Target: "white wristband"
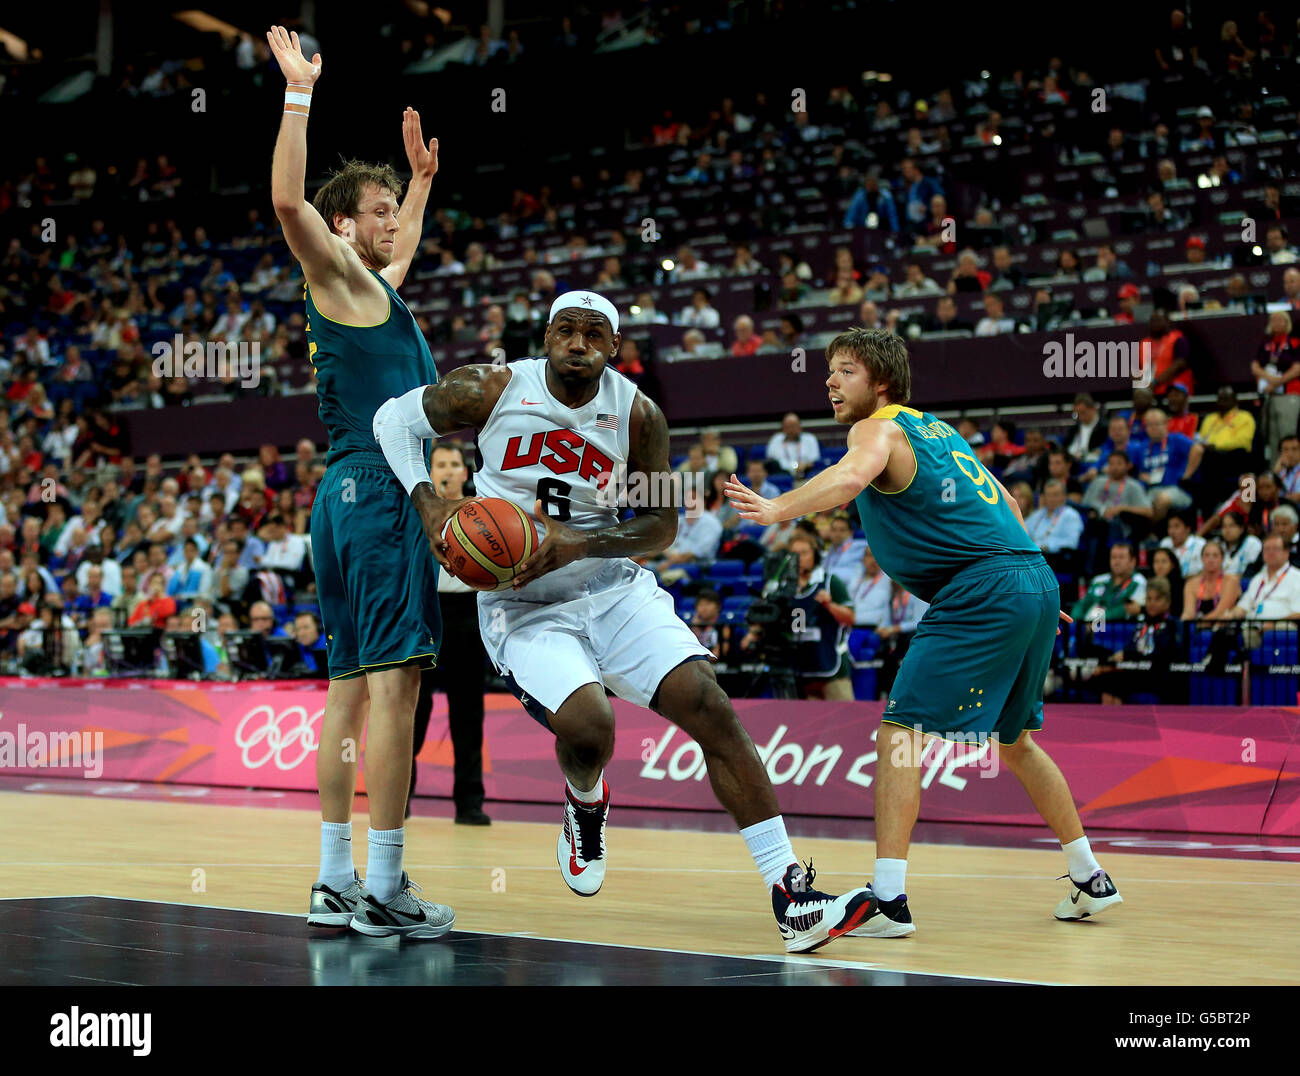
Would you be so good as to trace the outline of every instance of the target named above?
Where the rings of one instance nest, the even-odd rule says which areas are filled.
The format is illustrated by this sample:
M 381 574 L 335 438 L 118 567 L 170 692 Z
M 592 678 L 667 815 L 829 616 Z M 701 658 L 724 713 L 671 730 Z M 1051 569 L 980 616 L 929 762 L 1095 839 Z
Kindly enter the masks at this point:
M 299 84 L 289 83 L 286 88 L 284 111 L 291 114 L 307 116 L 311 105 L 312 89 L 311 84 Z

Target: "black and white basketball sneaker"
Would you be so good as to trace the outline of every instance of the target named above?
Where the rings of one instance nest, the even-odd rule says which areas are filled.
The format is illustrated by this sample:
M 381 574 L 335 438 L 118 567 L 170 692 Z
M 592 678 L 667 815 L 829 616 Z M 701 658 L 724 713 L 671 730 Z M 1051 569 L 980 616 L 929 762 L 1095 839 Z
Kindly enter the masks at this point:
M 877 897 L 877 912 L 873 914 L 860 926 L 850 932 L 850 936 L 859 937 L 895 938 L 909 936 L 915 933 L 916 928 L 908 909 L 906 893 L 899 896 L 890 900 L 881 900 Z
M 441 937 L 450 931 L 455 921 L 455 913 L 451 907 L 416 898 L 410 891 L 420 892 L 422 887 L 411 881 L 405 870 L 401 877 L 398 892 L 388 901 L 381 904 L 370 892 L 364 892 L 356 907 L 350 926 L 355 930 L 371 937 L 397 936 L 413 939 L 431 939 Z
M 1070 878 L 1073 888 L 1069 896 L 1062 899 L 1055 909 L 1055 918 L 1064 921 L 1084 919 L 1097 914 L 1109 907 L 1124 902 L 1109 875 L 1103 870 L 1095 871 L 1087 882 L 1079 883 Z M 1060 878 L 1069 879 L 1068 874 Z
M 876 901 L 869 887 L 862 887 L 840 896 L 827 895 L 812 888 L 815 872 L 810 860 L 805 869 L 796 863 L 788 868 L 782 881 L 772 887 L 773 910 L 788 953 L 810 953 L 856 928 L 876 911 Z
M 314 884 L 311 891 L 307 921 L 309 925 L 320 927 L 347 927 L 351 923 L 357 904 L 365 893 L 364 884 L 354 869 L 353 881 L 340 892 L 320 882 Z
M 557 842 L 557 858 L 564 881 L 573 892 L 581 896 L 594 896 L 602 886 L 606 869 L 606 855 L 605 832 L 609 809 L 610 795 L 608 785 L 602 778 L 602 801 L 597 804 L 585 804 L 575 800 L 566 787 L 562 830 Z

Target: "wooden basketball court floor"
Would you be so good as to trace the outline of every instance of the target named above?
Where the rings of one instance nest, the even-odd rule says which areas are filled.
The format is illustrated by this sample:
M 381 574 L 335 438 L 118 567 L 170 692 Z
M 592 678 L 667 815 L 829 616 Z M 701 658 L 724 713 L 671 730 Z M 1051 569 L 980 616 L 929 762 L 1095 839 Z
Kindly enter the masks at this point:
M 1122 854 L 1098 844 L 1098 856 L 1117 881 L 1126 903 L 1091 921 L 1057 923 L 1051 912 L 1066 889 L 1060 848 L 914 844 L 907 888 L 918 931 L 908 940 L 840 939 L 808 957 L 786 957 L 765 892 L 741 840 L 735 833 L 620 826 L 616 800 L 608 833 L 609 871 L 601 894 L 582 900 L 564 886 L 554 859 L 560 807 L 549 822 L 495 820 L 489 828 L 454 826 L 449 818 L 414 817 L 407 824 L 406 865 L 426 896 L 456 908 L 456 930 L 437 942 L 401 943 L 305 926 L 308 891 L 315 878 L 319 817 L 305 799 L 300 809 L 0 790 L 0 983 L 571 983 L 815 983 L 1294 984 L 1300 980 L 1300 936 L 1293 913 L 1300 894 L 1300 856 L 1208 859 L 1189 855 Z M 864 882 L 874 854 L 871 841 L 799 837 L 800 820 L 790 819 L 796 853 L 815 862 L 818 888 L 837 892 Z M 358 865 L 364 874 L 366 815 L 353 816 Z

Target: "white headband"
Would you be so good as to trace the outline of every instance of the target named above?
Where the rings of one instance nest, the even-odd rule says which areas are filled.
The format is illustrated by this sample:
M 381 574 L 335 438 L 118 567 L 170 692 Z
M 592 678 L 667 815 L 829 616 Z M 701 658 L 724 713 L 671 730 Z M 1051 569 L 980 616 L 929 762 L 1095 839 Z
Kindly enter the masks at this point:
M 604 297 L 596 293 L 588 291 L 571 291 L 558 296 L 552 304 L 548 318 L 548 323 L 553 320 L 556 314 L 561 310 L 573 308 L 593 311 L 603 314 L 609 320 L 613 332 L 617 333 L 619 328 L 619 316 L 615 305 Z

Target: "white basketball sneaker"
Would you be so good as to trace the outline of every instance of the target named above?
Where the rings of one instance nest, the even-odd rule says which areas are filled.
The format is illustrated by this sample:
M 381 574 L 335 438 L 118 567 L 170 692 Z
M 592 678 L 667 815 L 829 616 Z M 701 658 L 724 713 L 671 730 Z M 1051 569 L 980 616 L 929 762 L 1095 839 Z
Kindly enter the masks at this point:
M 350 925 L 358 903 L 365 894 L 364 883 L 354 869 L 352 883 L 340 890 L 335 890 L 323 883 L 317 882 L 312 887 L 307 921 L 309 925 L 321 927 L 346 927 Z
M 1103 870 L 1095 871 L 1087 882 L 1079 883 L 1070 879 L 1074 890 L 1058 904 L 1055 911 L 1055 918 L 1063 921 L 1084 919 L 1097 914 L 1113 905 L 1124 903 L 1108 873 Z M 1067 874 L 1061 878 L 1070 878 Z
M 863 887 L 838 896 L 824 893 L 812 888 L 816 873 L 810 860 L 805 868 L 793 863 L 788 867 L 782 881 L 771 887 L 773 909 L 787 952 L 796 953 L 812 952 L 839 937 L 852 932 L 877 911 L 877 903 L 869 887 Z
M 581 896 L 593 896 L 600 890 L 605 876 L 606 866 L 605 830 L 609 811 L 609 787 L 602 777 L 602 801 L 597 804 L 584 804 L 574 799 L 566 786 L 563 822 L 562 830 L 557 842 L 557 859 L 565 882 L 572 891 Z
M 398 890 L 391 899 L 382 904 L 370 892 L 364 892 L 357 904 L 350 925 L 352 929 L 371 937 L 397 936 L 412 939 L 431 939 L 440 937 L 452 930 L 456 915 L 451 907 L 416 898 L 411 891 L 420 892 L 421 887 L 409 879 L 407 873 L 403 871 Z

